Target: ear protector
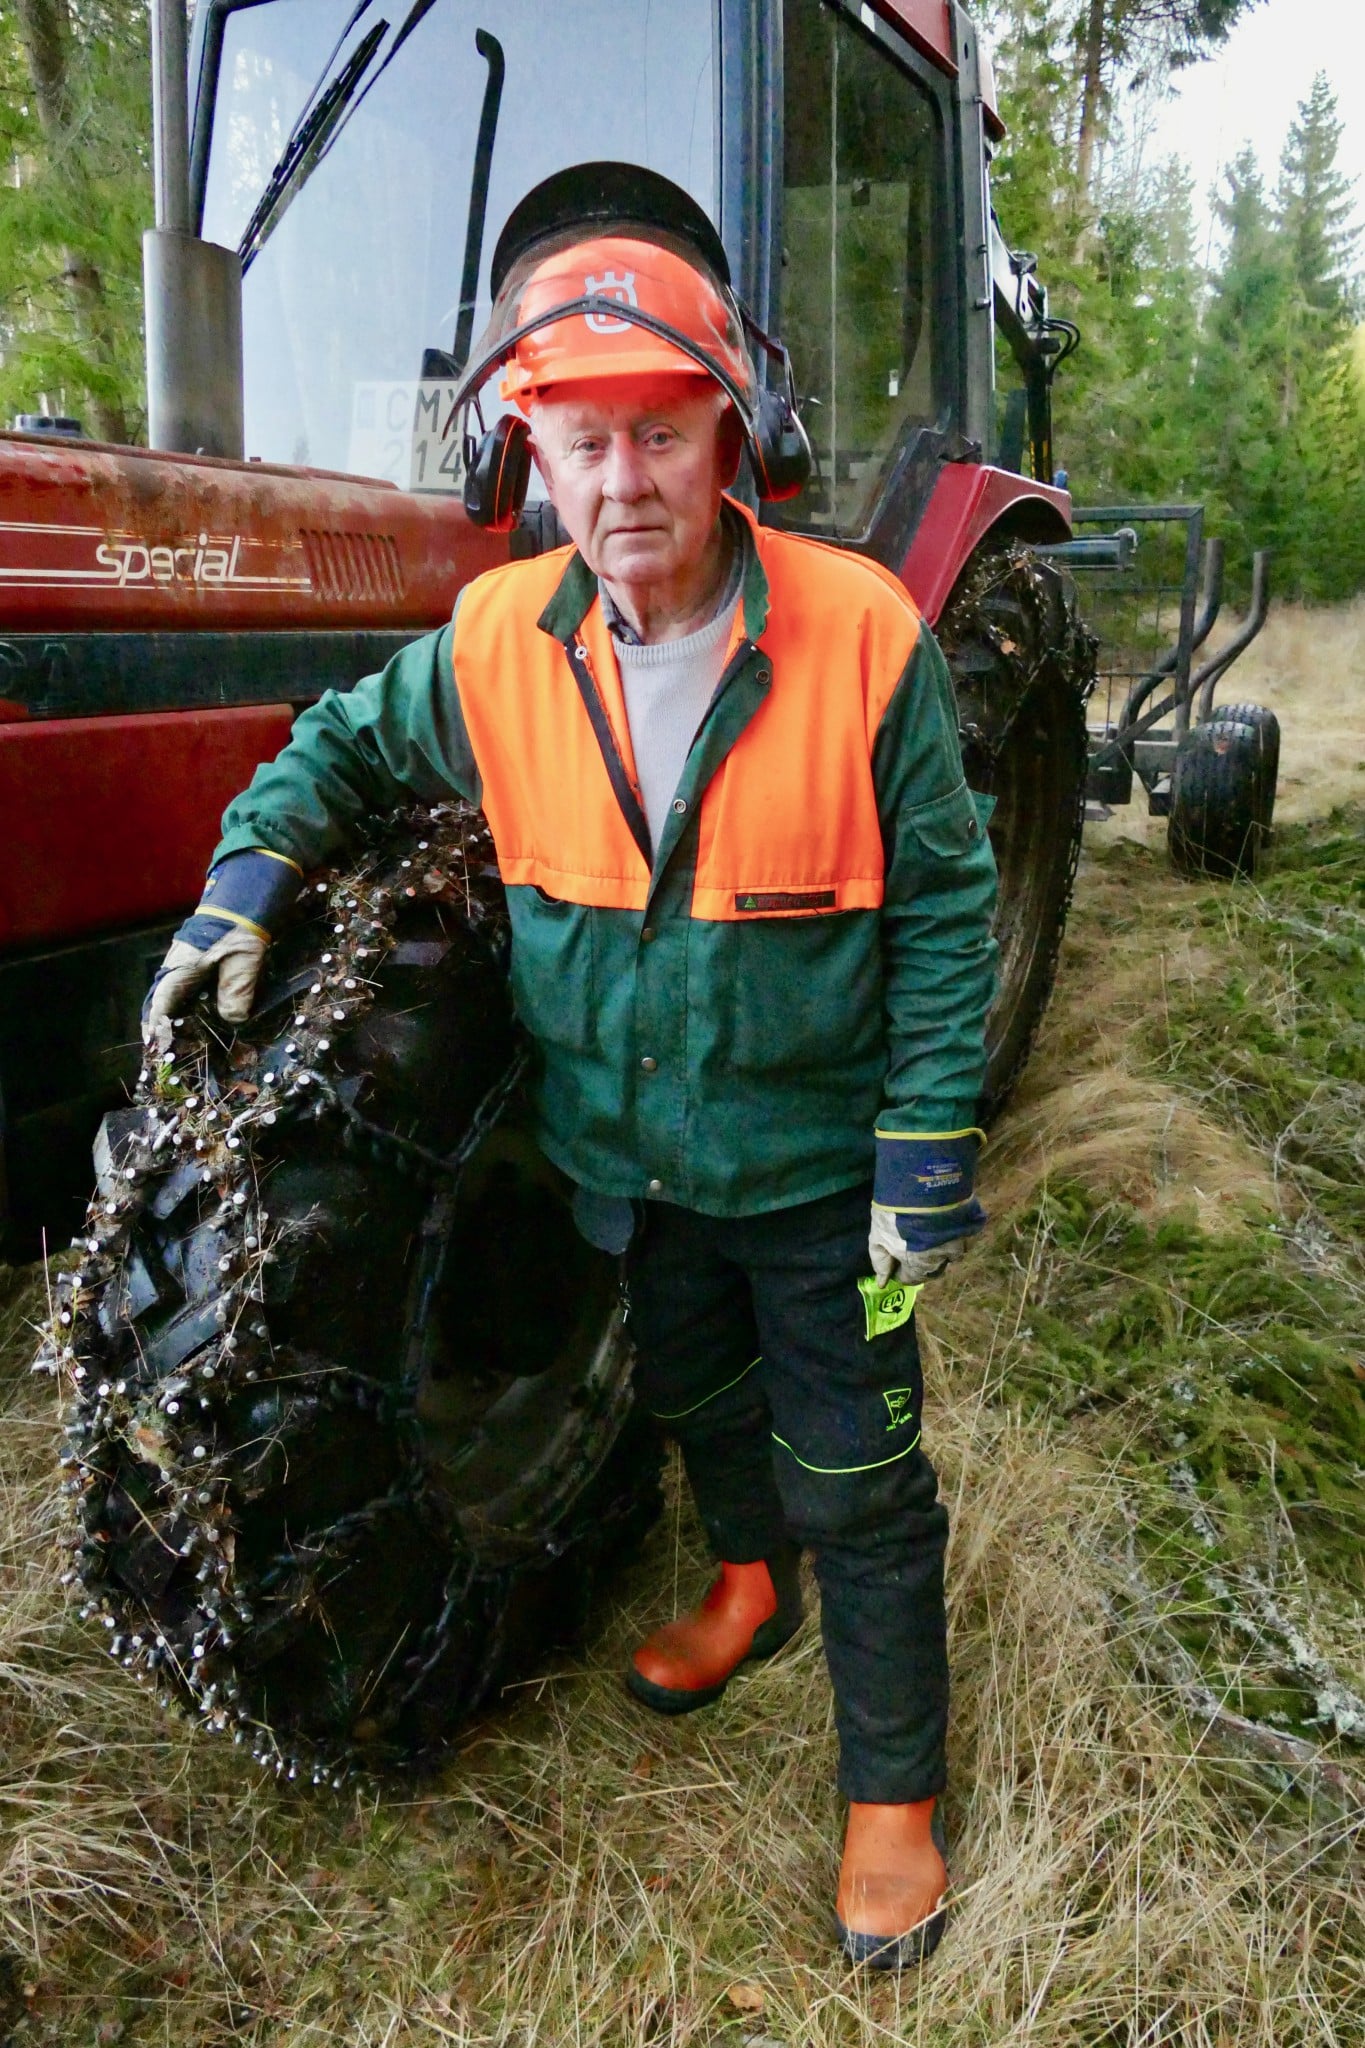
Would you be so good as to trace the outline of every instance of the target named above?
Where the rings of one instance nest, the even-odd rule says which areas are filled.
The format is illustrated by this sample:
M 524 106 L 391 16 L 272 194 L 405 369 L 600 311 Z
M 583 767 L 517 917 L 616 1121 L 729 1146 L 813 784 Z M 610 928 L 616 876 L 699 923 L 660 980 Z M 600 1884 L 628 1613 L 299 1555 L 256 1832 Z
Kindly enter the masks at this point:
M 808 437 L 797 412 L 790 359 L 784 346 L 770 338 L 745 314 L 745 329 L 766 355 L 781 365 L 782 389 L 759 388 L 756 401 L 749 399 L 730 374 L 690 337 L 657 317 L 608 297 L 592 294 L 551 308 L 503 337 L 499 346 L 475 364 L 454 396 L 445 430 L 446 434 L 488 376 L 510 358 L 523 335 L 576 313 L 589 313 L 638 325 L 668 340 L 712 375 L 736 409 L 751 456 L 757 497 L 764 502 L 780 502 L 798 494 L 811 474 L 812 456 Z M 519 414 L 506 414 L 478 437 L 466 433 L 464 503 L 470 522 L 493 531 L 511 531 L 525 503 L 530 471 L 529 426 Z
M 521 414 L 502 415 L 479 439 L 470 434 L 465 437 L 465 476 L 462 499 L 471 523 L 494 532 L 510 532 L 515 526 L 526 499 L 531 467 L 530 428 Z
M 765 502 L 780 502 L 798 495 L 812 473 L 812 448 L 789 391 L 759 390 L 756 413 L 749 439 L 758 498 Z

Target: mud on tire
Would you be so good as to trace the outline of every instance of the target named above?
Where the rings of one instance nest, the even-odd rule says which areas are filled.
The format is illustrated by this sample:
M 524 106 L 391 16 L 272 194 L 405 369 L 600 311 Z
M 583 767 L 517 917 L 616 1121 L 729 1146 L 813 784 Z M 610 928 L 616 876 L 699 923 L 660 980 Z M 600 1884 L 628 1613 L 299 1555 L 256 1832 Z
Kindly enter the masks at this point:
M 133 1107 L 105 1120 L 78 1270 L 62 1279 L 38 1363 L 60 1377 L 66 1426 L 63 1482 L 72 1511 L 68 1581 L 113 1654 L 168 1703 L 178 1701 L 282 1775 L 340 1782 L 352 1770 L 428 1759 L 478 1703 L 580 1621 L 599 1566 L 642 1534 L 658 1510 L 659 1446 L 632 1405 L 613 1263 L 577 1237 L 559 1180 L 530 1141 L 519 1085 L 525 1061 L 507 995 L 505 908 L 485 825 L 465 805 L 389 820 L 351 872 L 314 885 L 294 929 L 278 941 L 252 1024 L 232 1038 L 201 1007 L 177 1034 L 172 1058 L 143 1071 Z
M 999 898 L 994 930 L 1000 948 L 998 990 L 987 1022 L 987 1071 L 981 1113 L 988 1118 L 1002 1106 L 1027 1057 L 1051 992 L 1079 856 L 1087 774 L 1086 702 L 1094 685 L 1096 642 L 1080 619 L 1074 598 L 1058 571 L 1020 547 L 984 550 L 970 562 L 946 604 L 937 629 L 955 687 L 965 772 L 971 787 L 997 800 L 989 831 L 999 871 Z

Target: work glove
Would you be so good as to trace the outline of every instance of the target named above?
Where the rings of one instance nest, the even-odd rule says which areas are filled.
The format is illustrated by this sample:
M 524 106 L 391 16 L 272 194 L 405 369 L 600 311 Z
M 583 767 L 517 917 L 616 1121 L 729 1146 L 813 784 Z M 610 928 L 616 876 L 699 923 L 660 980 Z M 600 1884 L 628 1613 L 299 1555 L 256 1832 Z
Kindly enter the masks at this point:
M 941 1274 L 950 1260 L 960 1256 L 970 1239 L 984 1226 L 985 1214 L 973 1193 L 975 1162 L 984 1134 L 976 1127 L 948 1133 L 900 1133 L 877 1129 L 877 1155 L 868 1249 L 875 1277 L 882 1284 L 894 1278 L 914 1287 Z
M 144 1045 L 160 1054 L 170 1051 L 174 1020 L 182 1015 L 196 990 L 213 980 L 219 1017 L 231 1024 L 243 1023 L 250 1014 L 260 970 L 275 927 L 298 893 L 304 871 L 293 861 L 263 848 L 227 856 L 210 870 L 199 906 L 178 930 L 154 980 L 143 1008 L 142 1031 Z

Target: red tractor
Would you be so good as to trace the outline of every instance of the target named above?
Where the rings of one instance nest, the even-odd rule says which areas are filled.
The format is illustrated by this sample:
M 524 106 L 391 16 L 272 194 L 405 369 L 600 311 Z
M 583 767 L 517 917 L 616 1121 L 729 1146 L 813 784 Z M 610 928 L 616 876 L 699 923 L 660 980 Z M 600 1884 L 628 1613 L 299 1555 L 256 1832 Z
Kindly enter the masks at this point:
M 815 459 L 808 487 L 763 516 L 869 555 L 901 577 L 950 654 L 969 781 L 994 796 L 1002 980 L 990 1027 L 989 1100 L 999 1103 L 1025 1056 L 1053 980 L 1086 803 L 1094 647 L 1064 577 L 1069 552 L 1122 575 L 1127 543 L 1074 539 L 1070 498 L 1053 483 L 1050 384 L 1076 337 L 993 219 L 987 170 L 999 127 L 989 62 L 954 0 L 579 0 L 414 0 L 401 17 L 381 0 L 201 0 L 187 61 L 180 0 L 154 9 L 158 224 L 146 242 L 150 450 L 96 445 L 39 419 L 0 437 L 0 1082 L 12 1246 L 81 1235 L 86 1261 L 52 1334 L 52 1362 L 74 1374 L 78 1574 L 144 1676 L 163 1654 L 212 1725 L 294 1729 L 295 1750 L 260 1735 L 260 1754 L 320 1758 L 318 1773 L 368 1741 L 419 1749 L 452 1706 L 483 1695 L 507 1662 L 486 1643 L 532 1642 L 563 1589 L 526 1593 L 529 1555 L 566 1555 L 569 1495 L 577 1534 L 630 1516 L 629 1487 L 566 1485 L 618 1455 L 621 1373 L 606 1283 L 564 1231 L 565 1313 L 515 1343 L 488 1335 L 518 1321 L 484 1258 L 478 1205 L 543 1200 L 545 1171 L 500 1126 L 502 1055 L 463 1060 L 478 1086 L 437 1135 L 407 1112 L 451 1066 L 444 1030 L 414 1052 L 411 1018 L 469 1014 L 511 1042 L 483 938 L 455 974 L 447 925 L 404 925 L 350 1082 L 324 1088 L 337 1146 L 270 1166 L 271 1208 L 295 1234 L 261 1283 L 252 1193 L 229 1150 L 285 1054 L 207 1055 L 203 1091 L 124 1107 L 139 1064 L 138 1007 L 173 927 L 196 898 L 223 805 L 282 744 L 298 707 L 375 670 L 407 640 L 446 621 L 462 584 L 493 564 L 558 542 L 552 508 L 533 499 L 510 534 L 479 530 L 464 509 L 466 447 L 449 402 L 489 308 L 489 255 L 515 202 L 555 170 L 598 159 L 648 166 L 688 190 L 720 228 L 736 289 L 761 327 L 785 340 Z M 1101 795 L 1159 771 L 1139 686 L 1100 738 Z M 353 1606 L 308 1636 L 326 1528 L 346 1559 Z M 278 1002 L 304 1009 L 324 986 L 316 935 L 283 948 Z M 465 1275 L 455 1335 L 430 1335 L 453 1258 Z M 344 926 L 368 904 L 372 873 L 327 895 Z M 398 1501 L 415 1417 L 428 1433 L 423 1479 Z M 234 1464 L 244 1441 L 294 1445 L 281 1468 Z M 83 1212 L 91 1135 L 109 1111 L 97 1156 L 104 1201 Z M 419 840 L 436 916 L 451 862 Z M 1177 710 L 1190 699 L 1191 620 L 1174 662 Z M 466 1383 L 431 1367 L 441 1350 L 482 1359 Z M 374 1361 L 392 1327 L 404 1333 L 387 1382 Z M 229 1601 L 255 1662 L 229 1652 Z M 236 1529 L 236 1579 L 226 1572 L 223 1517 Z M 137 1547 L 153 1520 L 175 1540 Z M 1015 390 L 997 398 L 997 349 Z

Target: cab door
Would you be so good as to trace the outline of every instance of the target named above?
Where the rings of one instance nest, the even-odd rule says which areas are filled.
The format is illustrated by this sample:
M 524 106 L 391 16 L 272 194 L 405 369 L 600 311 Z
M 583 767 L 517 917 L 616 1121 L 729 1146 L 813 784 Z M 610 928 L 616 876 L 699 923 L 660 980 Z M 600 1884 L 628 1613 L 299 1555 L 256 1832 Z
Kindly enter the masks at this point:
M 899 569 L 905 546 L 886 545 L 891 526 L 905 540 L 961 422 L 957 220 L 952 173 L 954 83 L 867 7 L 853 8 L 827 0 L 781 0 L 781 141 L 774 209 L 778 252 L 774 317 L 792 358 L 798 398 L 814 451 L 813 477 L 799 498 L 773 510 L 780 523 L 825 539 L 868 548 Z

